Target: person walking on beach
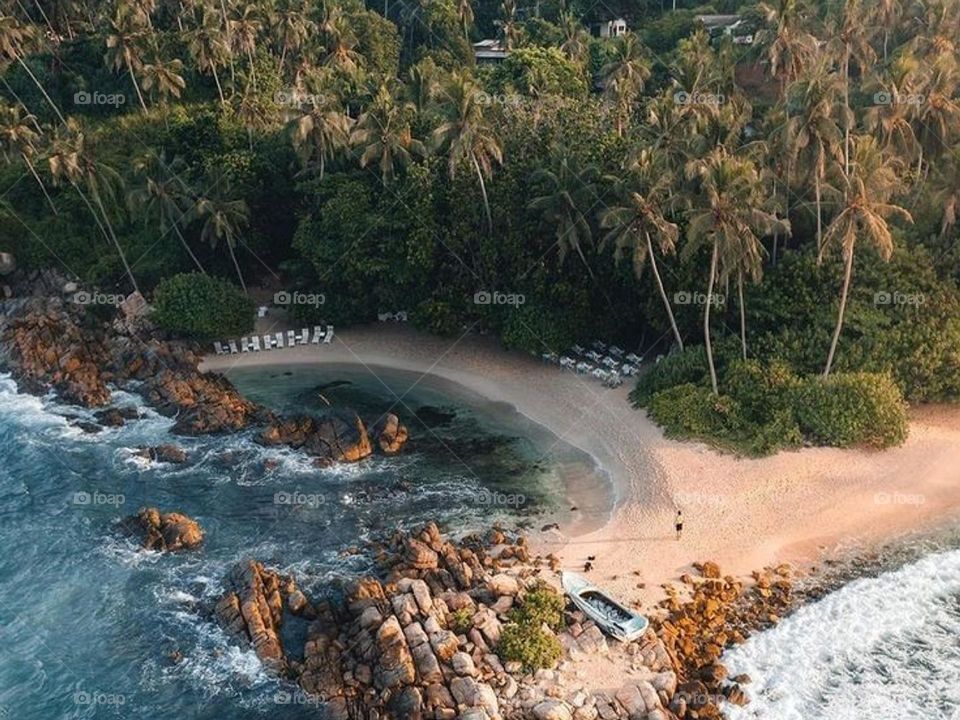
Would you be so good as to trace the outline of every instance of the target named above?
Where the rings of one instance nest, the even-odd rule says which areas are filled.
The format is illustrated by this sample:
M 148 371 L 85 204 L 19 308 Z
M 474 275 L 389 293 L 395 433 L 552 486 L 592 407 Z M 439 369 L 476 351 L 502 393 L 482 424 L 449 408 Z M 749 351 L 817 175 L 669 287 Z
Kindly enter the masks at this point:
M 682 534 L 684 521 L 682 511 L 678 509 L 675 520 L 676 538 L 680 542 Z

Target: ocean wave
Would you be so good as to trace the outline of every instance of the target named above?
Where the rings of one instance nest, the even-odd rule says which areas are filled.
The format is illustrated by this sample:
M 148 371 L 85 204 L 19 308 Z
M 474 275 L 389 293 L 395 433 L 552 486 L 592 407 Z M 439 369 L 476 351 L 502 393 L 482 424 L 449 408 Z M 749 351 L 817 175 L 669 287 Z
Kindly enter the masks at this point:
M 960 652 L 955 641 L 960 635 L 960 549 L 932 554 L 899 569 L 875 577 L 857 580 L 794 613 L 774 629 L 758 634 L 723 657 L 732 675 L 747 673 L 753 680 L 746 688 L 752 702 L 745 707 L 726 706 L 730 720 L 858 720 L 865 717 L 960 720 Z

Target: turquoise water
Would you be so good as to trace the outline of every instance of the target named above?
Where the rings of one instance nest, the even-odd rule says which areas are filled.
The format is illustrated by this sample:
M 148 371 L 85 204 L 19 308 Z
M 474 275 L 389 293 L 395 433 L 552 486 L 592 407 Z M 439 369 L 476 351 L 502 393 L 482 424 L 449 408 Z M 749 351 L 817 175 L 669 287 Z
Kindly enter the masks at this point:
M 368 556 L 343 552 L 384 531 L 438 517 L 462 528 L 487 528 L 496 516 L 537 524 L 565 516 L 563 477 L 592 473 L 588 460 L 530 425 L 507 408 L 469 402 L 422 383 L 411 390 L 409 377 L 388 379 L 396 394 L 365 373 L 238 370 L 231 378 L 252 397 L 283 411 L 322 410 L 321 394 L 336 406 L 349 404 L 370 420 L 392 407 L 409 424 L 413 438 L 407 451 L 395 458 L 376 457 L 354 465 L 318 470 L 306 458 L 288 450 L 258 447 L 247 433 L 228 437 L 174 439 L 192 454 L 186 466 L 162 466 L 132 457 L 133 447 L 169 442 L 171 421 L 148 410 L 144 419 L 90 436 L 70 426 L 64 415 L 88 417 L 91 413 L 18 393 L 11 379 L 0 375 L 0 615 L 0 719 L 176 717 L 184 720 L 316 717 L 316 709 L 288 702 L 284 686 L 263 673 L 253 653 L 234 644 L 205 617 L 205 608 L 221 594 L 220 581 L 233 562 L 252 556 L 297 575 L 307 588 L 320 592 L 335 578 L 367 571 Z M 208 538 L 200 551 L 178 554 L 147 554 L 113 531 L 116 522 L 145 504 L 187 512 L 203 525 Z M 137 404 L 138 397 L 118 393 L 116 404 Z M 609 511 L 598 493 L 597 513 Z

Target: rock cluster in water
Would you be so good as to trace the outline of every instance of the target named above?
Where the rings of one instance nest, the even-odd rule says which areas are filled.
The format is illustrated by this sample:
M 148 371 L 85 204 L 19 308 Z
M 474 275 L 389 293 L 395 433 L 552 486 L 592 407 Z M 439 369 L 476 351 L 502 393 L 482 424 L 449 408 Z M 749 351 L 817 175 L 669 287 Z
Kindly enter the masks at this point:
M 175 551 L 195 548 L 203 542 L 204 536 L 203 530 L 195 520 L 179 512 L 163 512 L 154 507 L 149 508 L 141 508 L 137 514 L 129 517 L 121 523 L 125 530 L 139 537 L 142 547 L 149 550 L 164 551 Z
M 77 425 L 88 432 L 97 432 L 101 426 L 119 426 L 139 416 L 135 409 L 111 407 L 111 386 L 137 391 L 157 412 L 174 419 L 173 433 L 188 436 L 224 433 L 256 426 L 266 427 L 260 438 L 266 444 L 285 444 L 317 457 L 318 464 L 355 461 L 372 454 L 373 444 L 360 417 L 343 410 L 324 417 L 281 418 L 243 397 L 223 375 L 199 372 L 200 355 L 195 345 L 159 339 L 151 328 L 142 298 L 131 296 L 110 321 L 98 319 L 86 306 L 64 300 L 62 289 L 70 283 L 52 273 L 41 273 L 19 284 L 17 297 L 0 301 L 0 368 L 10 372 L 24 390 L 38 395 L 54 391 L 65 402 L 89 408 L 104 408 L 95 415 L 98 422 L 78 421 Z M 378 425 L 375 442 L 387 454 L 397 453 L 407 439 L 407 430 L 394 415 L 387 415 Z

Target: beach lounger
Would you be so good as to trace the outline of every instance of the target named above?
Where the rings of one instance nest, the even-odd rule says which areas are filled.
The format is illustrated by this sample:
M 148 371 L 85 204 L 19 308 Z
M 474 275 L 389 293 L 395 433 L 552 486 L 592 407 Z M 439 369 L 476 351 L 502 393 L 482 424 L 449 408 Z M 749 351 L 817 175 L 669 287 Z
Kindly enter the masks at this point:
M 240 341 L 240 351 L 244 353 L 249 351 L 249 342 L 247 337 L 243 337 Z
M 542 360 L 549 363 L 557 363 L 557 355 L 551 352 L 546 352 L 541 354 Z
M 260 318 L 264 318 L 267 316 L 269 307 L 265 306 L 260 306 L 258 309 L 258 317 Z
M 595 340 L 592 345 L 594 349 L 600 352 L 605 352 L 607 348 L 606 344 L 599 340 Z
M 609 353 L 614 356 L 618 357 L 623 355 L 624 351 L 620 348 L 612 344 L 608 349 Z
M 251 342 L 252 349 L 254 352 L 258 352 L 261 350 L 260 337 L 257 335 L 251 337 Z
M 567 369 L 574 369 L 576 364 L 574 360 L 566 356 L 560 358 L 559 363 L 562 368 Z
M 629 353 L 625 359 L 629 362 L 634 364 L 638 364 L 642 363 L 642 358 L 633 353 Z
M 310 333 L 309 328 L 303 328 L 300 334 L 297 338 L 297 342 L 301 345 L 305 345 L 309 344 L 310 340 Z
M 389 312 L 382 313 L 378 312 L 378 322 L 388 322 L 394 319 L 393 313 Z
M 334 325 L 327 325 L 324 340 L 324 344 L 331 344 L 334 334 Z
M 585 357 L 594 362 L 599 362 L 602 356 L 598 353 L 593 351 L 588 351 L 590 352 L 585 353 Z
M 292 347 L 296 345 L 296 334 L 294 330 L 287 330 L 287 347 Z
M 312 338 L 312 344 L 319 344 L 324 336 L 324 329 L 320 326 L 314 326 Z
M 621 373 L 625 376 L 633 376 L 637 374 L 637 369 L 635 366 L 628 364 L 624 364 L 621 369 Z
M 404 310 L 403 311 L 399 311 L 395 313 L 395 318 L 396 322 L 408 322 L 408 312 Z
M 571 349 L 574 353 L 582 355 L 583 353 L 584 355 L 585 350 L 582 346 L 575 344 Z
M 618 365 L 618 361 L 614 358 L 607 356 L 602 359 L 602 364 L 608 368 L 612 368 Z
M 237 354 L 239 351 L 236 344 L 236 341 L 230 339 L 229 343 L 229 347 L 231 354 Z
M 224 349 L 220 342 L 214 342 L 213 344 L 216 355 L 220 355 L 224 354 Z
M 274 346 L 275 342 L 271 335 L 265 334 L 262 339 L 262 346 L 265 351 L 271 350 Z
M 587 373 L 591 373 L 595 369 L 593 365 L 586 362 L 582 361 L 576 364 L 576 371 L 581 374 Z
M 285 347 L 283 339 L 283 333 L 277 332 L 275 336 L 276 344 L 277 348 L 281 349 Z

